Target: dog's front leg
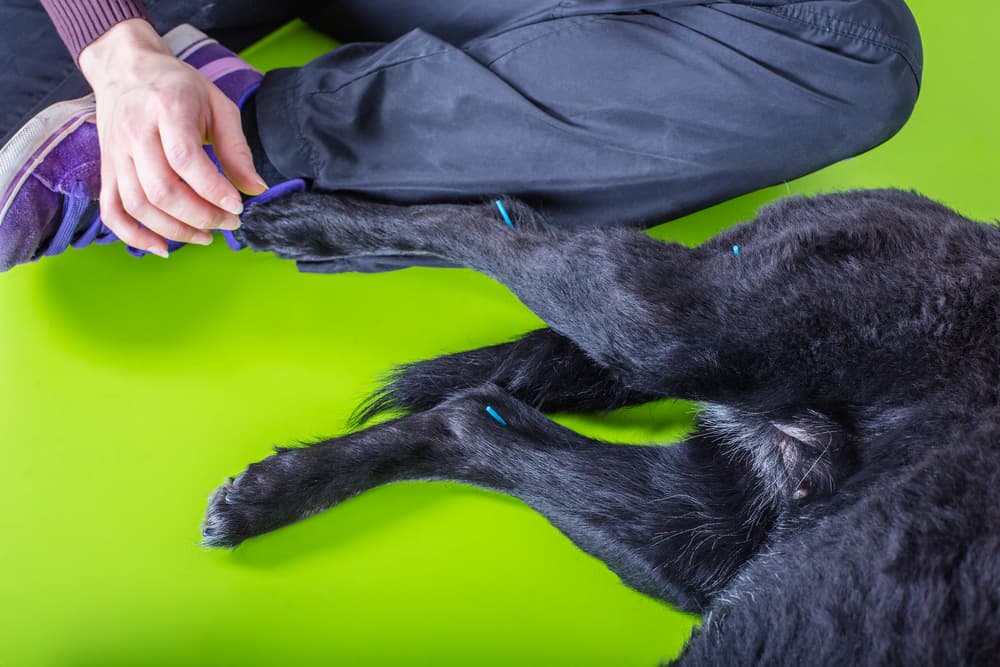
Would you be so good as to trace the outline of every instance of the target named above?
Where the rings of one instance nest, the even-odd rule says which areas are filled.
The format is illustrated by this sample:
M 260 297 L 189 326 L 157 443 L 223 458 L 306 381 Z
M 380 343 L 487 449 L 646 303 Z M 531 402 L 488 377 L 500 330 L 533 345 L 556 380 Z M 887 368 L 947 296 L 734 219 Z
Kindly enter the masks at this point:
M 255 209 L 246 215 L 242 235 L 254 249 L 272 251 L 283 257 L 300 260 L 319 260 L 339 255 L 419 253 L 443 258 L 488 274 L 507 286 L 554 330 L 573 341 L 588 357 L 637 391 L 695 398 L 714 395 L 689 384 L 697 380 L 720 386 L 709 341 L 717 339 L 714 280 L 704 271 L 696 250 L 657 241 L 634 229 L 591 229 L 575 232 L 543 227 L 531 210 L 514 202 L 506 203 L 514 227 L 506 226 L 494 204 L 397 206 L 373 203 L 342 196 L 303 193 Z
M 373 487 L 400 480 L 455 480 L 516 496 L 541 513 L 581 548 L 602 560 L 630 586 L 690 610 L 701 610 L 759 544 L 766 520 L 750 517 L 749 485 L 742 472 L 707 440 L 666 447 L 611 445 L 590 440 L 565 429 L 491 385 L 467 391 L 431 410 L 309 447 L 283 450 L 253 466 L 213 494 L 203 529 L 206 545 L 230 546 L 324 510 Z

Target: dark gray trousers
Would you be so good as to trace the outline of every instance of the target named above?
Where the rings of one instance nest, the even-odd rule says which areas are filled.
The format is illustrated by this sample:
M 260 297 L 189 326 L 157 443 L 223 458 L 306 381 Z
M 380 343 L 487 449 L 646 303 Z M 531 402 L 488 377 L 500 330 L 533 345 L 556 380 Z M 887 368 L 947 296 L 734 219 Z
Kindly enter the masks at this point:
M 397 203 L 475 200 L 500 195 L 516 196 L 541 209 L 555 225 L 652 225 L 762 187 L 789 180 L 874 147 L 892 136 L 909 117 L 919 90 L 923 54 L 916 25 L 903 0 L 849 0 L 696 2 L 692 0 L 448 0 L 350 0 L 269 10 L 256 3 L 148 2 L 161 31 L 187 20 L 237 50 L 295 14 L 347 44 L 302 67 L 269 72 L 255 100 L 259 138 L 268 159 L 283 175 L 305 177 L 321 190 L 346 190 Z M 51 28 L 49 38 L 35 37 L 31 48 L 50 55 L 17 68 L 53 89 L 73 68 Z M 346 258 L 318 270 L 378 270 L 416 263 L 404 258 Z M 3 45 L 28 38 L 4 16 Z M 4 48 L 4 64 L 24 62 L 24 50 Z

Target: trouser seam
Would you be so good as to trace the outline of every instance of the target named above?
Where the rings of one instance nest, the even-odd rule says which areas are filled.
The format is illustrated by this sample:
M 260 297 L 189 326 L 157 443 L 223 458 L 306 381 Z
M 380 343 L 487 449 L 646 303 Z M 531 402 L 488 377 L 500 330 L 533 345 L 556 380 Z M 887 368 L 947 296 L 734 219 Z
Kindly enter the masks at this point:
M 558 33 L 604 18 L 607 15 L 602 14 L 594 16 L 582 16 L 554 18 L 554 26 L 549 30 L 533 36 L 525 41 L 520 43 L 490 60 L 485 65 L 490 68 L 498 62 L 535 42 Z
M 365 72 L 358 76 L 331 89 L 315 90 L 305 94 L 309 96 L 334 94 L 358 82 L 371 76 L 390 69 L 424 59 L 449 53 L 447 49 L 440 49 L 438 50 L 410 57 L 394 62 L 386 64 Z
M 861 23 L 826 13 L 799 6 L 786 6 L 767 8 L 747 6 L 749 9 L 773 15 L 788 21 L 840 36 L 847 37 L 893 52 L 903 58 L 915 79 L 917 86 L 920 86 L 921 78 L 915 63 L 916 59 L 904 40 L 875 26 Z M 816 20 L 808 20 L 800 16 L 793 15 L 791 11 L 801 14 L 812 15 Z M 879 35 L 883 39 L 875 39 L 865 34 Z

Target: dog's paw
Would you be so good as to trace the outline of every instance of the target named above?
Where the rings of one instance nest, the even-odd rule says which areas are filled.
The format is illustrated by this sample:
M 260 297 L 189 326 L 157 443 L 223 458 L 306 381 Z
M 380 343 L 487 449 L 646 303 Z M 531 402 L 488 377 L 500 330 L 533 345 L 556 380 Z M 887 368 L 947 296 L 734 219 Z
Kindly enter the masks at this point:
M 293 195 L 248 208 L 241 218 L 241 227 L 233 233 L 237 239 L 255 251 L 272 252 L 284 258 L 296 259 L 304 252 L 303 243 L 308 244 L 309 224 L 293 218 L 293 209 L 297 208 L 293 201 L 300 195 Z
M 201 529 L 203 546 L 216 547 L 235 547 L 245 539 L 244 531 L 240 529 L 243 523 L 238 511 L 233 508 L 239 507 L 235 501 L 234 486 L 235 478 L 229 478 L 225 484 L 217 489 L 210 497 L 207 512 Z
M 257 526 L 261 508 L 246 499 L 240 489 L 239 477 L 229 479 L 211 495 L 202 528 L 203 546 L 233 548 L 247 539 L 263 532 Z
M 211 495 L 202 529 L 203 545 L 211 547 L 235 547 L 247 539 L 272 530 L 295 520 L 298 509 L 294 494 L 288 494 L 289 486 L 294 487 L 292 480 L 283 478 L 281 465 L 275 463 L 282 452 L 261 462 L 253 464 L 239 476 L 231 478 Z
M 336 213 L 336 199 L 328 195 L 305 192 L 288 195 L 269 202 L 249 207 L 241 218 L 241 227 L 233 233 L 237 239 L 255 251 L 271 252 L 285 259 L 300 260 L 323 260 L 343 254 L 343 249 L 333 242 L 330 226 Z

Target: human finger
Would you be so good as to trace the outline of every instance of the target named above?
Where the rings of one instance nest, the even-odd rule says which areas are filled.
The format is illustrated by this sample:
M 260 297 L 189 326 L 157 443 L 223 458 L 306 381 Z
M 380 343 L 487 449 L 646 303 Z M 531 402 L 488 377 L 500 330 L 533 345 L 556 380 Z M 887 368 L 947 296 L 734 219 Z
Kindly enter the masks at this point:
M 225 212 L 236 216 L 242 212 L 242 202 L 239 192 L 216 167 L 203 148 L 202 136 L 195 124 L 190 122 L 166 122 L 161 124 L 159 129 L 164 153 L 170 167 L 179 177 L 183 179 L 198 196 L 221 209 L 218 220 L 221 224 Z
M 163 152 L 163 147 L 159 136 L 149 136 L 134 146 L 132 159 L 137 179 L 147 200 L 151 205 L 171 218 L 185 225 L 198 229 L 236 229 L 239 225 L 239 220 L 235 215 L 221 210 L 200 196 L 174 172 Z
M 102 177 L 103 184 L 100 196 L 100 211 L 102 223 L 110 229 L 119 240 L 132 247 L 143 250 L 164 258 L 168 258 L 168 250 L 166 242 L 159 236 L 150 230 L 145 228 L 125 211 L 120 199 L 116 182 L 109 167 L 107 176 Z
M 259 194 L 267 189 L 267 185 L 255 169 L 252 154 L 243 132 L 239 109 L 217 89 L 209 98 L 212 110 L 209 131 L 209 139 L 227 177 L 240 191 L 253 195 Z
M 115 170 L 117 178 L 119 200 L 124 210 L 129 216 L 163 238 L 181 242 L 207 245 L 211 243 L 212 237 L 210 233 L 193 227 L 161 210 L 151 203 L 137 176 L 135 164 L 130 157 L 121 158 Z

